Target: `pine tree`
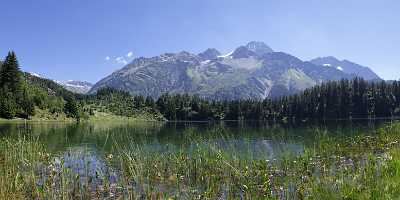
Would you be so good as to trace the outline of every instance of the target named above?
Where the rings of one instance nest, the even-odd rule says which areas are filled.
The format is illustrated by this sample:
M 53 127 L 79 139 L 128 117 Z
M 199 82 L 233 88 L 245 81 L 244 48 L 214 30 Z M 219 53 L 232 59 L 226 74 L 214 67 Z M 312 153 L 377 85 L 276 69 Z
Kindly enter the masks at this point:
M 145 101 L 145 105 L 150 108 L 154 109 L 155 107 L 155 103 L 152 97 L 151 96 L 147 96 Z
M 9 93 L 3 96 L 4 93 L 2 93 L 2 97 L 0 100 L 0 117 L 8 119 L 11 119 L 15 117 L 16 113 L 17 105 L 16 106 L 15 100 L 12 93 Z
M 76 98 L 70 97 L 65 100 L 67 101 L 64 108 L 67 115 L 69 117 L 75 118 L 79 123 L 80 120 L 80 114 L 79 107 L 75 99 Z
M 3 65 L 4 62 L 1 60 L 0 61 L 0 73 L 2 71 Z
M 17 59 L 17 58 L 14 52 L 9 52 L 1 68 L 0 75 L 0 86 L 7 91 L 13 92 L 14 93 L 18 91 L 20 87 L 21 77 L 21 73 Z
M 20 105 L 22 110 L 21 117 L 28 119 L 35 114 L 35 107 L 33 99 L 32 99 L 30 94 L 28 93 L 28 89 L 26 88 L 24 88 L 23 97 L 22 95 L 22 100 L 20 101 Z

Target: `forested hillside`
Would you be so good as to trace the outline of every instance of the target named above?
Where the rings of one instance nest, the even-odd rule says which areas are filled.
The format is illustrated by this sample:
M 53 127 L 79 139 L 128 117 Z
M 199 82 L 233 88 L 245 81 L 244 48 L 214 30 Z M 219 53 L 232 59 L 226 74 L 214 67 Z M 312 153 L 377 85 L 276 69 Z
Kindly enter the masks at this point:
M 395 117 L 400 115 L 400 83 L 396 81 L 388 83 L 383 81 L 378 83 L 374 82 L 369 82 L 359 78 L 351 80 L 332 81 L 313 87 L 295 95 L 287 96 L 274 99 L 266 99 L 262 101 L 252 100 L 222 101 L 210 101 L 186 95 L 164 95 L 160 97 L 156 103 L 159 110 L 167 119 L 174 120 L 285 120 L 330 119 L 378 118 Z
M 150 120 L 164 120 L 164 118 L 159 112 L 156 106 L 154 101 L 151 97 L 133 96 L 126 92 L 108 88 L 104 88 L 97 91 L 96 95 L 83 95 L 79 98 L 81 103 L 83 106 L 83 111 L 91 115 L 95 115 L 96 112 L 105 113 L 111 113 L 115 115 L 121 116 L 138 118 Z
M 126 115 L 134 110 L 148 110 L 154 113 L 160 112 L 167 120 L 263 120 L 286 121 L 301 121 L 315 119 L 321 120 L 328 119 L 385 118 L 400 116 L 400 83 L 396 81 L 390 82 L 383 81 L 379 82 L 366 81 L 360 78 L 356 78 L 351 80 L 330 81 L 308 89 L 298 94 L 273 99 L 257 100 L 242 100 L 226 101 L 208 100 L 197 96 L 183 95 L 173 95 L 165 94 L 155 101 L 150 97 L 145 98 L 140 96 L 130 97 L 129 93 L 107 88 L 100 90 L 96 96 L 86 96 L 93 103 L 108 100 L 106 104 L 112 112 L 122 115 Z M 121 102 L 115 101 L 112 99 L 106 99 L 117 95 L 124 96 Z M 107 98 L 101 97 L 106 94 Z
M 3 63 L 1 64 L 0 73 L 0 117 L 2 118 L 11 119 L 16 117 L 21 118 L 28 119 L 35 115 L 37 110 L 45 110 L 54 115 L 66 114 L 67 117 L 75 118 L 79 118 L 79 110 L 75 100 L 75 95 L 49 80 L 38 78 L 30 75 L 30 74 L 21 72 L 15 52 L 9 52 Z
M 15 52 L 9 52 L 4 62 L 0 62 L 0 118 L 10 119 L 17 118 L 29 119 L 40 114 L 39 118 L 59 120 L 74 119 L 78 121 L 82 119 L 88 119 L 98 113 L 105 113 L 122 116 L 149 119 L 164 119 L 153 106 L 145 99 L 141 97 L 134 97 L 124 92 L 104 89 L 93 95 L 87 95 L 77 94 L 67 90 L 61 85 L 53 81 L 22 72 L 20 69 Z

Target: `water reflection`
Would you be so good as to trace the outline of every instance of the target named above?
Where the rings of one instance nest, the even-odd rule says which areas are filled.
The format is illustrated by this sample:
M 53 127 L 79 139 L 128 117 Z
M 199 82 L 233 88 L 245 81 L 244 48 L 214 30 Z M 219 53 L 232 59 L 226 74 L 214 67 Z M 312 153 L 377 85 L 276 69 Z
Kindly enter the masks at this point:
M 94 150 L 89 147 L 74 147 L 65 152 L 59 157 L 55 157 L 55 166 L 57 170 L 62 170 L 62 168 L 71 170 L 71 171 L 75 176 L 79 177 L 81 183 L 88 183 L 91 187 L 95 187 L 97 185 L 102 185 L 104 181 L 108 181 L 109 183 L 113 184 L 117 183 L 118 179 L 117 173 L 111 167 L 107 166 L 105 162 Z
M 63 123 L 4 123 L 0 124 L 0 133 L 2 136 L 17 137 L 35 137 L 45 144 L 49 151 L 62 154 L 75 148 L 91 146 L 94 152 L 101 154 L 112 153 L 113 148 L 116 144 L 120 147 L 132 145 L 139 145 L 146 149 L 154 151 L 163 151 L 190 150 L 192 143 L 215 144 L 226 150 L 239 152 L 250 148 L 252 152 L 249 152 L 256 157 L 267 158 L 271 158 L 275 157 L 284 151 L 290 150 L 294 153 L 300 153 L 305 145 L 311 145 L 315 135 L 322 132 L 327 134 L 341 136 L 347 136 L 359 134 L 374 134 L 376 129 L 382 125 L 385 121 L 367 121 L 358 122 L 336 121 L 331 123 L 317 124 L 274 124 L 263 122 L 232 122 L 210 123 L 161 123 L 153 122 L 123 123 L 86 123 L 81 124 Z

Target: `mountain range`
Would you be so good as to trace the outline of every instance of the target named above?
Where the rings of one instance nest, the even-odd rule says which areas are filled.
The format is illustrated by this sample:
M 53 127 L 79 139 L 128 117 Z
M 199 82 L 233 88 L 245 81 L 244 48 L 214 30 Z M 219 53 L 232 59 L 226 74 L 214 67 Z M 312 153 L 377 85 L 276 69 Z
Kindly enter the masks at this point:
M 205 98 L 220 99 L 258 99 L 271 98 L 293 94 L 320 83 L 331 80 L 349 79 L 359 76 L 368 80 L 380 79 L 372 70 L 346 60 L 340 61 L 333 57 L 318 58 L 310 61 L 303 61 L 296 57 L 283 52 L 276 52 L 263 42 L 251 42 L 237 48 L 229 54 L 223 55 L 216 49 L 211 48 L 199 54 L 195 54 L 184 51 L 177 53 L 167 53 L 149 58 L 140 57 L 135 59 L 127 65 L 101 80 L 90 89 L 89 93 L 95 93 L 99 88 L 108 87 L 127 91 L 135 95 L 151 96 L 156 98 L 165 93 L 198 95 Z
M 81 94 L 85 94 L 90 91 L 91 87 L 92 89 L 93 84 L 86 81 L 81 81 L 70 80 L 63 82 L 59 81 L 55 81 L 58 83 L 66 89 L 72 92 L 73 92 Z
M 60 85 L 69 91 L 80 94 L 85 94 L 89 92 L 93 85 L 93 84 L 86 81 L 80 81 L 70 80 L 66 81 L 52 80 L 53 81 L 59 85 Z M 28 73 L 31 74 L 33 76 L 40 78 L 49 79 L 37 73 L 32 72 Z

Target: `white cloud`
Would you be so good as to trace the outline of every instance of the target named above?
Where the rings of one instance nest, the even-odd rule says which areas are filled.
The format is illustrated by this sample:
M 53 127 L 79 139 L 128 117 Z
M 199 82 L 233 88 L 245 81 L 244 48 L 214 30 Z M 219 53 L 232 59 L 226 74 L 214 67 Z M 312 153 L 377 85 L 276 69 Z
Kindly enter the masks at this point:
M 133 56 L 133 52 L 128 52 L 126 56 L 129 58 Z
M 133 57 L 133 53 L 134 52 L 130 51 L 125 55 L 119 56 L 117 57 L 113 57 L 107 56 L 106 55 L 105 60 L 108 61 L 112 60 L 119 64 L 127 65 L 129 63 L 128 60 L 130 60 L 131 57 Z
M 129 63 L 124 59 L 126 58 L 123 57 L 117 57 L 115 60 L 117 63 L 126 65 L 127 64 Z

